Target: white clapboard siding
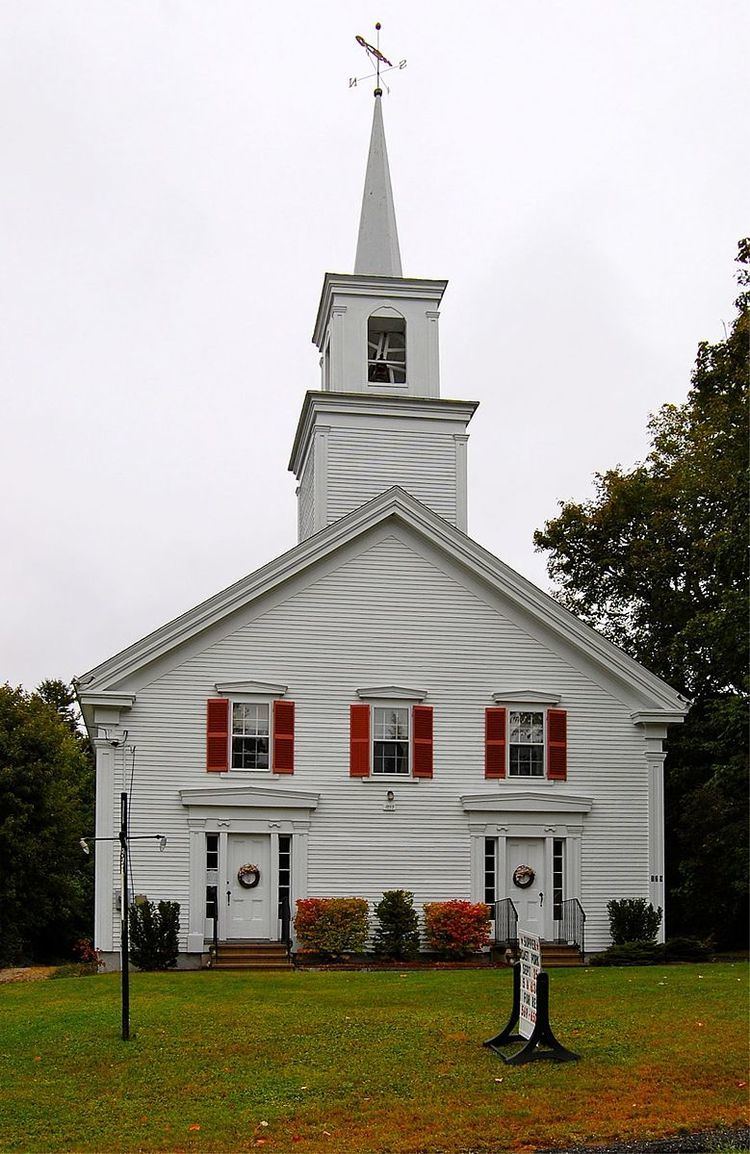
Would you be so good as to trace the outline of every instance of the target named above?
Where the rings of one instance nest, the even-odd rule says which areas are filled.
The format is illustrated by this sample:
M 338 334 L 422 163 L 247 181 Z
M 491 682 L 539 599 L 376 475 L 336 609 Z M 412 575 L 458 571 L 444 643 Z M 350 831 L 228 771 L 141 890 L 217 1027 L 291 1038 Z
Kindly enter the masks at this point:
M 587 945 L 594 950 L 608 943 L 606 903 L 612 897 L 648 895 L 647 772 L 643 742 L 629 715 L 632 708 L 510 620 L 496 594 L 481 597 L 438 564 L 409 530 L 363 545 L 348 561 L 317 576 L 313 569 L 307 584 L 244 625 L 228 618 L 225 635 L 201 650 L 198 644 L 174 655 L 174 666 L 137 687 L 137 702 L 127 718 L 129 739 L 137 748 L 132 808 L 132 833 L 164 832 L 170 840 L 164 855 L 151 843 L 133 844 L 134 888 L 153 898 L 177 899 L 183 907 L 183 930 L 187 932 L 188 852 L 186 813 L 177 796 L 181 788 L 217 784 L 217 776 L 205 772 L 205 705 L 217 682 L 252 679 L 285 684 L 296 707 L 295 773 L 279 786 L 319 791 L 322 799 L 313 817 L 309 841 L 309 896 L 360 895 L 375 902 L 388 887 L 413 890 L 417 905 L 429 900 L 470 897 L 470 842 L 467 817 L 459 802 L 460 794 L 502 790 L 507 784 L 484 779 L 484 710 L 495 692 L 513 687 L 557 693 L 568 714 L 568 792 L 595 798 L 582 841 L 582 901 L 587 913 Z M 421 687 L 434 709 L 434 779 L 425 781 L 359 780 L 349 778 L 349 708 L 358 687 L 388 684 Z M 396 812 L 383 812 L 387 788 L 396 791 Z M 235 774 L 231 780 L 264 782 L 263 776 Z M 118 750 L 120 772 L 129 780 L 129 767 Z
M 332 428 L 328 440 L 327 498 L 327 524 L 331 523 L 392 486 L 399 485 L 450 522 L 456 525 L 456 451 L 454 438 L 451 434 L 397 429 L 350 429 Z

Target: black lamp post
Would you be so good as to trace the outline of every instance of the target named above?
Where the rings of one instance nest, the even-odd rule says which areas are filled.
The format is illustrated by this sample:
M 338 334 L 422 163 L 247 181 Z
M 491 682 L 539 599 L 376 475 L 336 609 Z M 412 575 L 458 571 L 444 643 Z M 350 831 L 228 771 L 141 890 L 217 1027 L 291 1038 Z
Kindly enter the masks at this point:
M 121 1040 L 129 1040 L 130 1034 L 129 1008 L 130 1004 L 129 989 L 129 932 L 128 869 L 129 843 L 134 840 L 158 840 L 162 851 L 166 846 L 166 838 L 161 834 L 129 836 L 128 829 L 128 793 L 123 791 L 120 795 L 120 831 L 116 837 L 92 837 L 79 839 L 81 847 L 86 854 L 90 853 L 88 842 L 103 841 L 119 841 L 121 849 L 121 1026 Z

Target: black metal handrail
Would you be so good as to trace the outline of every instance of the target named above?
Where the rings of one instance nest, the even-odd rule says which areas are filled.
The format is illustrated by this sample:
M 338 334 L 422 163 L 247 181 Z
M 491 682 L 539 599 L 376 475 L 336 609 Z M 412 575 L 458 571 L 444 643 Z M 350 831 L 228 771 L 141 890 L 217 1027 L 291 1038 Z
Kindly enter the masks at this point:
M 576 897 L 564 900 L 561 904 L 561 917 L 559 921 L 559 941 L 575 945 L 579 948 L 582 954 L 585 952 L 585 927 L 586 915 L 580 902 Z
M 495 901 L 494 906 L 495 944 L 517 945 L 518 937 L 518 913 L 514 902 L 509 897 Z
M 285 893 L 279 897 L 279 910 L 278 914 L 280 922 L 280 940 L 286 945 L 287 955 L 291 954 L 292 939 L 291 932 L 291 913 L 289 895 Z

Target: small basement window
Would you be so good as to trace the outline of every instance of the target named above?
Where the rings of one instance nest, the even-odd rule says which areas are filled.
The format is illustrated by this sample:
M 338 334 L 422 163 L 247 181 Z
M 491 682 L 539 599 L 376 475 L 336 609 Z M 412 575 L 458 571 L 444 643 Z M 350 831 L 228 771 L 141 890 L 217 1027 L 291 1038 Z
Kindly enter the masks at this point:
M 375 316 L 370 317 L 368 321 L 368 383 L 406 384 L 406 323 L 403 317 Z

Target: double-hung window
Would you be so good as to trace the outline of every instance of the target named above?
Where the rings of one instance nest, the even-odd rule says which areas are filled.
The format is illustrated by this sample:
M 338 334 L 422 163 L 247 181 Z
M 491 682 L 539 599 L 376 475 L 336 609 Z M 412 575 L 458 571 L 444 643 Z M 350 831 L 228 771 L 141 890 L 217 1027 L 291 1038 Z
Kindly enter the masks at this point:
M 269 766 L 270 716 L 269 704 L 263 703 L 233 702 L 232 707 L 231 764 L 232 769 L 259 770 L 267 770 Z
M 410 711 L 408 707 L 374 707 L 373 712 L 373 774 L 389 775 L 398 774 L 408 775 L 410 772 L 409 757 L 410 736 L 409 731 L 409 717 Z
M 509 777 L 543 777 L 545 772 L 544 715 L 543 711 L 516 711 L 510 710 L 509 715 Z

